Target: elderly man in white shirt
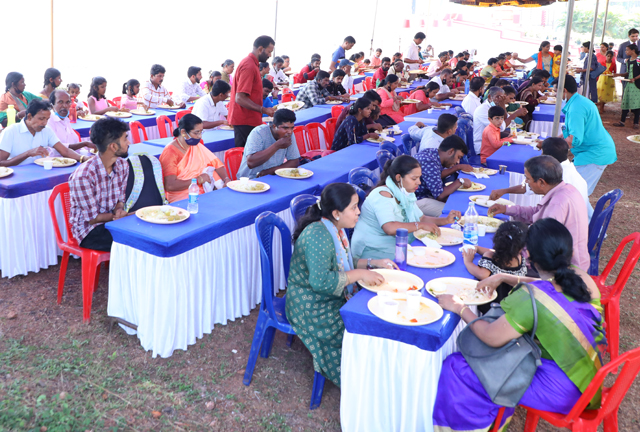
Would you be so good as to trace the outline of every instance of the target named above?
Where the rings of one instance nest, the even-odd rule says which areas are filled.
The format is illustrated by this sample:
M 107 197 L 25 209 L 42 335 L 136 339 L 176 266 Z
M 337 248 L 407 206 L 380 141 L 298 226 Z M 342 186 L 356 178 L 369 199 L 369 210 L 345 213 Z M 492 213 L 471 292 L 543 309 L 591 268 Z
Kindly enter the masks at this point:
M 288 85 L 289 80 L 283 70 L 284 60 L 282 57 L 275 57 L 273 61 L 268 75 L 273 78 L 274 84 L 279 85 Z
M 188 70 L 188 80 L 182 82 L 178 91 L 174 93 L 175 102 L 179 104 L 188 102 L 192 102 L 206 95 L 205 91 L 200 86 L 200 82 L 202 78 L 201 67 L 190 66 Z
M 78 133 L 72 128 L 71 123 L 68 117 L 70 107 L 72 102 L 69 94 L 64 90 L 54 90 L 49 99 L 53 106 L 53 112 L 50 117 L 47 124 L 47 128 L 51 129 L 63 145 L 85 156 L 90 156 L 90 150 L 97 147 L 89 141 L 82 141 Z M 61 156 L 57 150 L 51 148 L 50 153 L 50 157 L 57 157 Z
M 482 103 L 481 96 L 484 91 L 485 80 L 479 77 L 475 77 L 470 81 L 469 88 L 470 86 L 469 92 L 462 101 L 461 106 L 464 108 L 465 112 L 473 116 L 475 111 Z
M 493 106 L 499 106 L 504 107 L 506 98 L 504 90 L 498 87 L 492 87 L 489 91 L 487 100 L 474 110 L 473 121 L 474 148 L 477 155 L 480 154 L 482 143 L 482 137 L 484 129 L 489 125 L 488 111 Z M 508 132 L 505 132 L 506 125 L 503 120 L 500 130 L 508 136 Z
M 229 125 L 226 119 L 228 112 L 224 102 L 229 95 L 231 88 L 224 80 L 219 80 L 214 83 L 210 93 L 197 101 L 194 106 L 192 113 L 202 120 L 204 129 L 212 129 L 224 125 Z
M 448 67 L 448 51 L 444 51 L 438 54 L 438 58 L 431 62 L 427 71 L 427 75 L 429 78 L 433 78 L 441 74 L 442 70 Z
M 0 135 L 0 167 L 7 167 L 32 163 L 37 158 L 49 156 L 49 149 L 53 148 L 63 156 L 81 162 L 90 158 L 80 155 L 62 144 L 51 128 L 46 127 L 51 114 L 51 104 L 48 100 L 34 99 L 28 104 L 26 116 L 22 122 L 14 124 L 6 128 Z
M 448 137 L 455 134 L 457 127 L 458 118 L 454 115 L 445 113 L 438 118 L 437 126 L 433 128 L 431 127 L 427 127 L 421 122 L 419 122 L 409 128 L 408 131 L 411 137 L 415 141 L 420 141 L 417 152 L 421 152 L 429 148 L 438 148 L 443 140 Z
M 423 60 L 420 60 L 419 50 L 419 46 L 424 40 L 427 36 L 422 32 L 417 32 L 412 40 L 408 45 L 404 59 L 404 64 L 421 64 Z

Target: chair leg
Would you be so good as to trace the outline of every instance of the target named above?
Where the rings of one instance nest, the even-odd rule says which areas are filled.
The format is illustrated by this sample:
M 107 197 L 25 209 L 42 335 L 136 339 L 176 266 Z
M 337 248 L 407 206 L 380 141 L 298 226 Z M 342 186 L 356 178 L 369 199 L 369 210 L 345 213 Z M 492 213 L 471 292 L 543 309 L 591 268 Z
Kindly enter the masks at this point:
M 98 265 L 97 256 L 94 254 L 89 253 L 82 257 L 82 281 L 83 303 L 83 321 L 87 324 L 90 320 L 93 291 L 94 291 L 95 277 Z
M 289 335 L 288 334 L 287 341 L 287 346 L 290 347 L 291 347 L 292 343 L 293 343 L 294 337 L 296 335 L 291 335 L 293 334 Z
M 619 355 L 620 324 L 620 308 L 619 299 L 612 299 L 606 306 L 607 310 L 608 327 L 611 330 L 607 336 L 610 349 L 609 347 L 611 361 L 615 360 Z
M 67 269 L 70 253 L 65 251 L 63 254 L 60 266 L 59 280 L 58 284 L 58 288 L 57 303 L 60 304 L 62 299 L 63 292 Z
M 250 385 L 260 349 L 267 329 L 268 319 L 267 315 L 261 311 L 257 322 L 251 347 L 243 380 L 244 385 Z
M 325 381 L 325 377 L 319 372 L 315 371 L 314 374 L 314 379 L 311 398 L 310 405 L 310 410 L 316 409 L 320 406 L 322 398 Z
M 101 263 L 100 263 L 96 266 L 96 270 L 94 282 L 92 292 L 93 293 L 97 290 L 99 282 L 100 273 Z
M 501 423 L 504 415 L 505 409 L 505 407 L 501 407 L 498 412 L 498 414 L 494 423 L 494 427 L 492 428 L 492 432 L 499 432 Z
M 535 432 L 539 421 L 540 420 L 540 416 L 528 410 L 527 411 L 524 432 Z
M 611 415 L 604 418 L 603 424 L 603 428 L 604 432 L 618 432 L 618 410 L 616 409 Z
M 266 329 L 264 337 L 260 354 L 264 358 L 268 358 L 270 353 L 274 338 L 275 334 L 275 327 L 271 327 Z

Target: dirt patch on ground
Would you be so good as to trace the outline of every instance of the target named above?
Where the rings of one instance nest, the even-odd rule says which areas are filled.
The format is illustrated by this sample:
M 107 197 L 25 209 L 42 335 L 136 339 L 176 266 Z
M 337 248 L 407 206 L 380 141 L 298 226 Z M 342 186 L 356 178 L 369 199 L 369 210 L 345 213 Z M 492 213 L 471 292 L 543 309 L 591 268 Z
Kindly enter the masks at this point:
M 136 336 L 129 336 L 117 327 L 109 334 L 106 318 L 107 298 L 107 272 L 103 271 L 99 286 L 93 298 L 92 323 L 83 326 L 80 265 L 73 259 L 69 266 L 63 302 L 59 307 L 56 302 L 59 265 L 28 276 L 0 280 L 0 430 L 70 431 L 103 430 L 147 431 L 152 430 L 231 431 L 340 431 L 340 390 L 327 380 L 321 407 L 313 411 L 308 411 L 313 375 L 311 356 L 298 339 L 288 349 L 284 335 L 276 334 L 270 359 L 259 358 L 251 386 L 244 386 L 242 380 L 258 313 L 255 309 L 251 315 L 216 328 L 185 352 L 178 351 L 169 359 L 154 359 L 142 349 Z M 594 207 L 598 196 L 619 187 L 625 194 L 615 211 L 601 255 L 602 269 L 623 237 L 638 230 L 640 215 L 640 145 L 627 141 L 626 136 L 635 133 L 630 127 L 623 129 L 610 127 L 620 116 L 619 103 L 607 107 L 602 120 L 617 144 L 618 162 L 606 170 L 591 199 Z M 640 334 L 638 295 L 640 270 L 636 268 L 622 296 L 621 317 L 621 352 L 639 346 Z M 631 389 L 620 409 L 620 431 L 640 431 L 640 389 L 636 383 Z M 522 431 L 524 423 L 523 410 L 518 410 L 509 430 Z M 541 421 L 538 431 L 556 430 Z

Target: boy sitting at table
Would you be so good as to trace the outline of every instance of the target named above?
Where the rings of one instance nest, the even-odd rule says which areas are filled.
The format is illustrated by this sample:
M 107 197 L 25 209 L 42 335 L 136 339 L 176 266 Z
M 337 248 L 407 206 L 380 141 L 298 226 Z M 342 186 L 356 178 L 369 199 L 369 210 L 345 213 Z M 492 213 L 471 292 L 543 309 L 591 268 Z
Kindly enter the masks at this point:
M 276 107 L 279 103 L 278 97 L 278 93 L 279 89 L 270 81 L 263 77 L 262 83 L 263 87 L 263 107 L 267 108 L 271 108 Z M 267 117 L 267 115 L 263 113 L 262 117 Z
M 486 164 L 486 159 L 494 153 L 505 144 L 512 142 L 512 137 L 500 138 L 501 132 L 500 128 L 504 121 L 505 113 L 506 115 L 504 108 L 497 106 L 492 106 L 488 112 L 489 123 L 485 128 L 482 135 L 482 141 L 480 155 L 482 164 Z

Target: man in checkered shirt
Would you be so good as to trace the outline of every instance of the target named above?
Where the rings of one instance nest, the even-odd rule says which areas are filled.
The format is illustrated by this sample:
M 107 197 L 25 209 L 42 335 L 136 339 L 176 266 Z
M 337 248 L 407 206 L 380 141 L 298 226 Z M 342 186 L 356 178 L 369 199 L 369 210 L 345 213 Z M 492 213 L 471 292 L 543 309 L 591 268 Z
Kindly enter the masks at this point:
M 90 133 L 91 140 L 96 146 L 98 150 L 98 155 L 82 165 L 72 174 L 69 180 L 70 194 L 70 221 L 73 237 L 79 242 L 80 246 L 85 248 L 104 251 L 110 251 L 113 240 L 109 231 L 105 228 L 104 223 L 127 216 L 124 206 L 127 181 L 129 173 L 129 167 L 127 162 L 129 142 L 127 135 L 129 128 L 126 123 L 114 118 L 106 117 L 97 121 L 92 127 Z
M 328 72 L 320 70 L 313 81 L 308 81 L 306 85 L 301 89 L 296 98 L 296 101 L 305 103 L 305 105 L 302 109 L 310 108 L 316 105 L 324 104 L 328 101 L 333 100 L 340 100 L 343 98 L 339 97 L 331 96 L 327 88 L 330 82 L 330 76 Z

